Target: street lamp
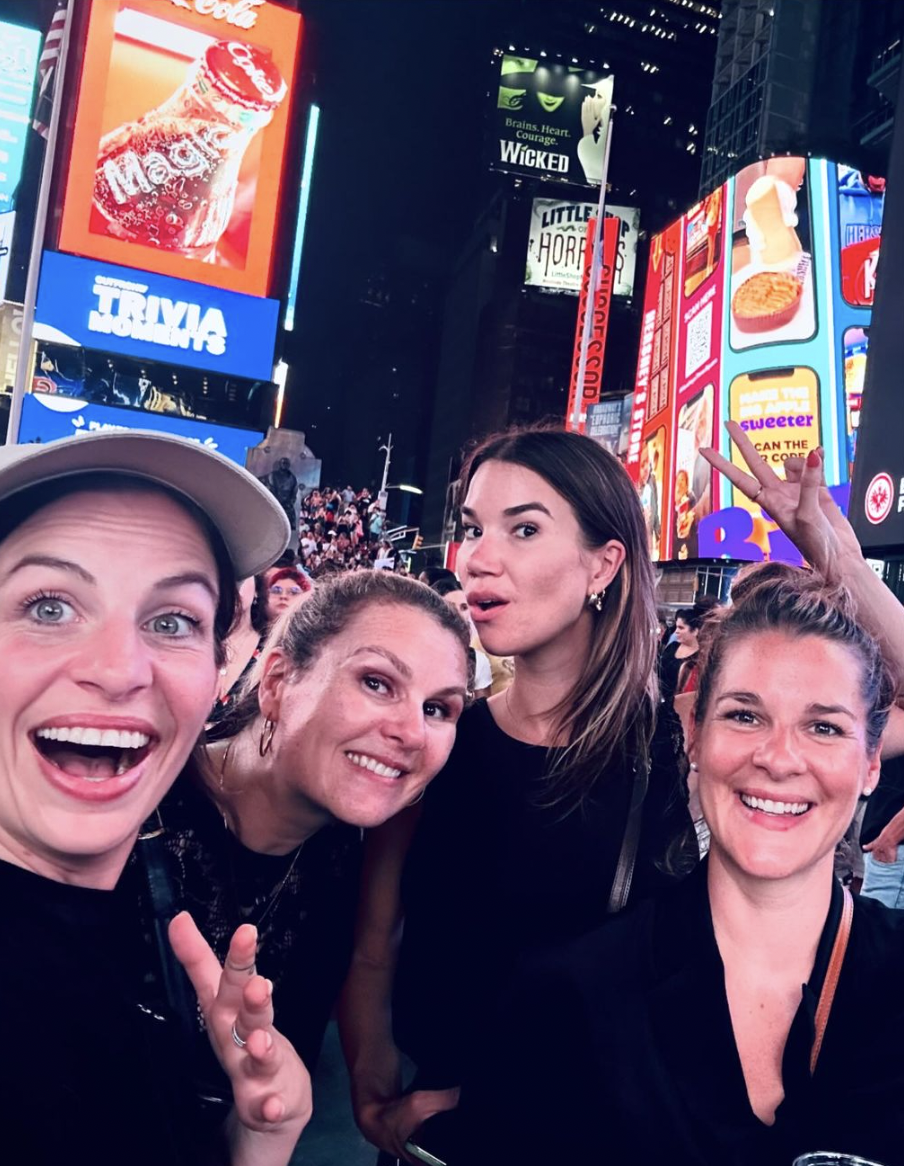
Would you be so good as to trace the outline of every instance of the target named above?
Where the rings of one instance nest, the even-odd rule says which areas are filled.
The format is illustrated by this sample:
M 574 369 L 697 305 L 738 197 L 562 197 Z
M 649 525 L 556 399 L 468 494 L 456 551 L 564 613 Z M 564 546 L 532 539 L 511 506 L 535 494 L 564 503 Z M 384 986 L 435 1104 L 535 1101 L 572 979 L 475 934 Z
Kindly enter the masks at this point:
M 423 495 L 423 491 L 421 488 L 408 484 L 400 484 L 385 487 L 387 490 L 394 489 L 398 489 L 404 492 L 417 495 Z

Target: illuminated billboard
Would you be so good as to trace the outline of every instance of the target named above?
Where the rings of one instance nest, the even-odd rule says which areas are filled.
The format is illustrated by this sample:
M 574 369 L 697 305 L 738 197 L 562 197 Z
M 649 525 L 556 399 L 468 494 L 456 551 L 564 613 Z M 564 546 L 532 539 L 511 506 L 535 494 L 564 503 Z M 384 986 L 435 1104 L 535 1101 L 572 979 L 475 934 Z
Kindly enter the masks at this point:
M 0 21 L 0 213 L 14 210 L 17 190 L 21 177 L 41 40 L 41 34 L 35 29 L 21 27 L 6 21 Z
M 44 252 L 35 317 L 34 337 L 41 341 L 85 347 L 135 358 L 220 372 L 249 379 L 269 380 L 271 375 L 280 301 L 245 296 L 218 288 L 52 252 Z
M 114 431 L 149 430 L 169 433 L 194 441 L 229 458 L 241 466 L 245 466 L 248 450 L 260 444 L 263 439 L 262 432 L 212 423 L 207 421 L 149 412 L 143 410 L 105 406 L 70 397 L 40 393 L 27 393 L 23 400 L 23 410 L 18 439 L 20 443 L 41 442 L 75 438 L 89 434 Z
M 580 295 L 584 261 L 584 245 L 587 224 L 598 212 L 598 204 L 538 198 L 533 200 L 525 279 L 525 285 Z M 620 225 L 613 294 L 629 297 L 633 295 L 640 214 L 639 209 L 606 204 L 606 214 L 619 219 Z
M 267 0 L 237 0 L 229 4 L 198 0 L 92 0 L 78 95 L 72 149 L 63 200 L 59 247 L 64 251 L 161 275 L 199 282 L 254 296 L 269 295 L 293 88 L 301 34 L 301 16 Z
M 500 60 L 490 165 L 492 169 L 523 176 L 563 181 L 574 185 L 599 186 L 602 178 L 612 105 L 613 79 L 611 75 L 541 59 L 496 52 Z
M 804 457 L 819 445 L 825 448 L 827 482 L 844 505 L 854 458 L 883 207 L 884 183 L 846 167 L 815 159 L 784 157 L 751 164 L 652 240 L 627 465 L 641 493 L 652 557 L 657 560 L 728 559 L 801 561 L 798 554 L 768 515 L 713 472 L 699 451 L 710 444 L 743 466 L 723 429 L 726 419 L 737 421 L 763 457 L 779 471 L 787 457 Z

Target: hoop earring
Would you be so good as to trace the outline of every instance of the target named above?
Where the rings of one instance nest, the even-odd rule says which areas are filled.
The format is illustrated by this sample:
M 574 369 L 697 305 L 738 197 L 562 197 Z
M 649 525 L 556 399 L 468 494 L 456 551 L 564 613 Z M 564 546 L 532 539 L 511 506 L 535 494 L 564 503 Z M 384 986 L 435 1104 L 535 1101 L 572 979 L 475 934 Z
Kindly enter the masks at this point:
M 270 719 L 266 717 L 261 733 L 258 746 L 259 754 L 262 759 L 270 752 L 275 731 L 275 723 Z
M 587 605 L 590 607 L 595 608 L 597 612 L 601 612 L 603 608 L 603 602 L 606 592 L 605 586 L 598 592 L 590 593 L 587 598 Z
M 426 786 L 419 794 L 415 799 L 408 803 L 409 808 L 414 806 L 420 803 L 423 799 L 425 795 L 426 791 Z

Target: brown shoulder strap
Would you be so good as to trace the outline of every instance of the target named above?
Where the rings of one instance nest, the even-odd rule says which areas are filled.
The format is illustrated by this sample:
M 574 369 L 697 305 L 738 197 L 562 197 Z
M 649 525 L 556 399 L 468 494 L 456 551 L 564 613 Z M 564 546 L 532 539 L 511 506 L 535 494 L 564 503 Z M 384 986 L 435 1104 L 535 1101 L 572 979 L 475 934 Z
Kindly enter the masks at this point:
M 852 895 L 847 887 L 843 887 L 843 908 L 827 970 L 818 1002 L 815 1018 L 815 1034 L 810 1057 L 810 1072 L 812 1076 L 815 1071 L 844 958 L 852 925 L 854 904 Z

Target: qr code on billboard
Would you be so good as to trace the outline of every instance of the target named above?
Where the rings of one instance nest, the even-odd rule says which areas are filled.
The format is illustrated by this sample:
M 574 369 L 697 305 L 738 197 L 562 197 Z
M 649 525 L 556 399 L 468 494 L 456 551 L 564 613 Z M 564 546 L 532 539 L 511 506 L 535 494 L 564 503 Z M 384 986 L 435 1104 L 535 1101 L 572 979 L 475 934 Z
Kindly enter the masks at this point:
M 710 301 L 688 325 L 686 335 L 685 377 L 689 377 L 710 359 L 712 348 L 712 329 L 713 305 Z

